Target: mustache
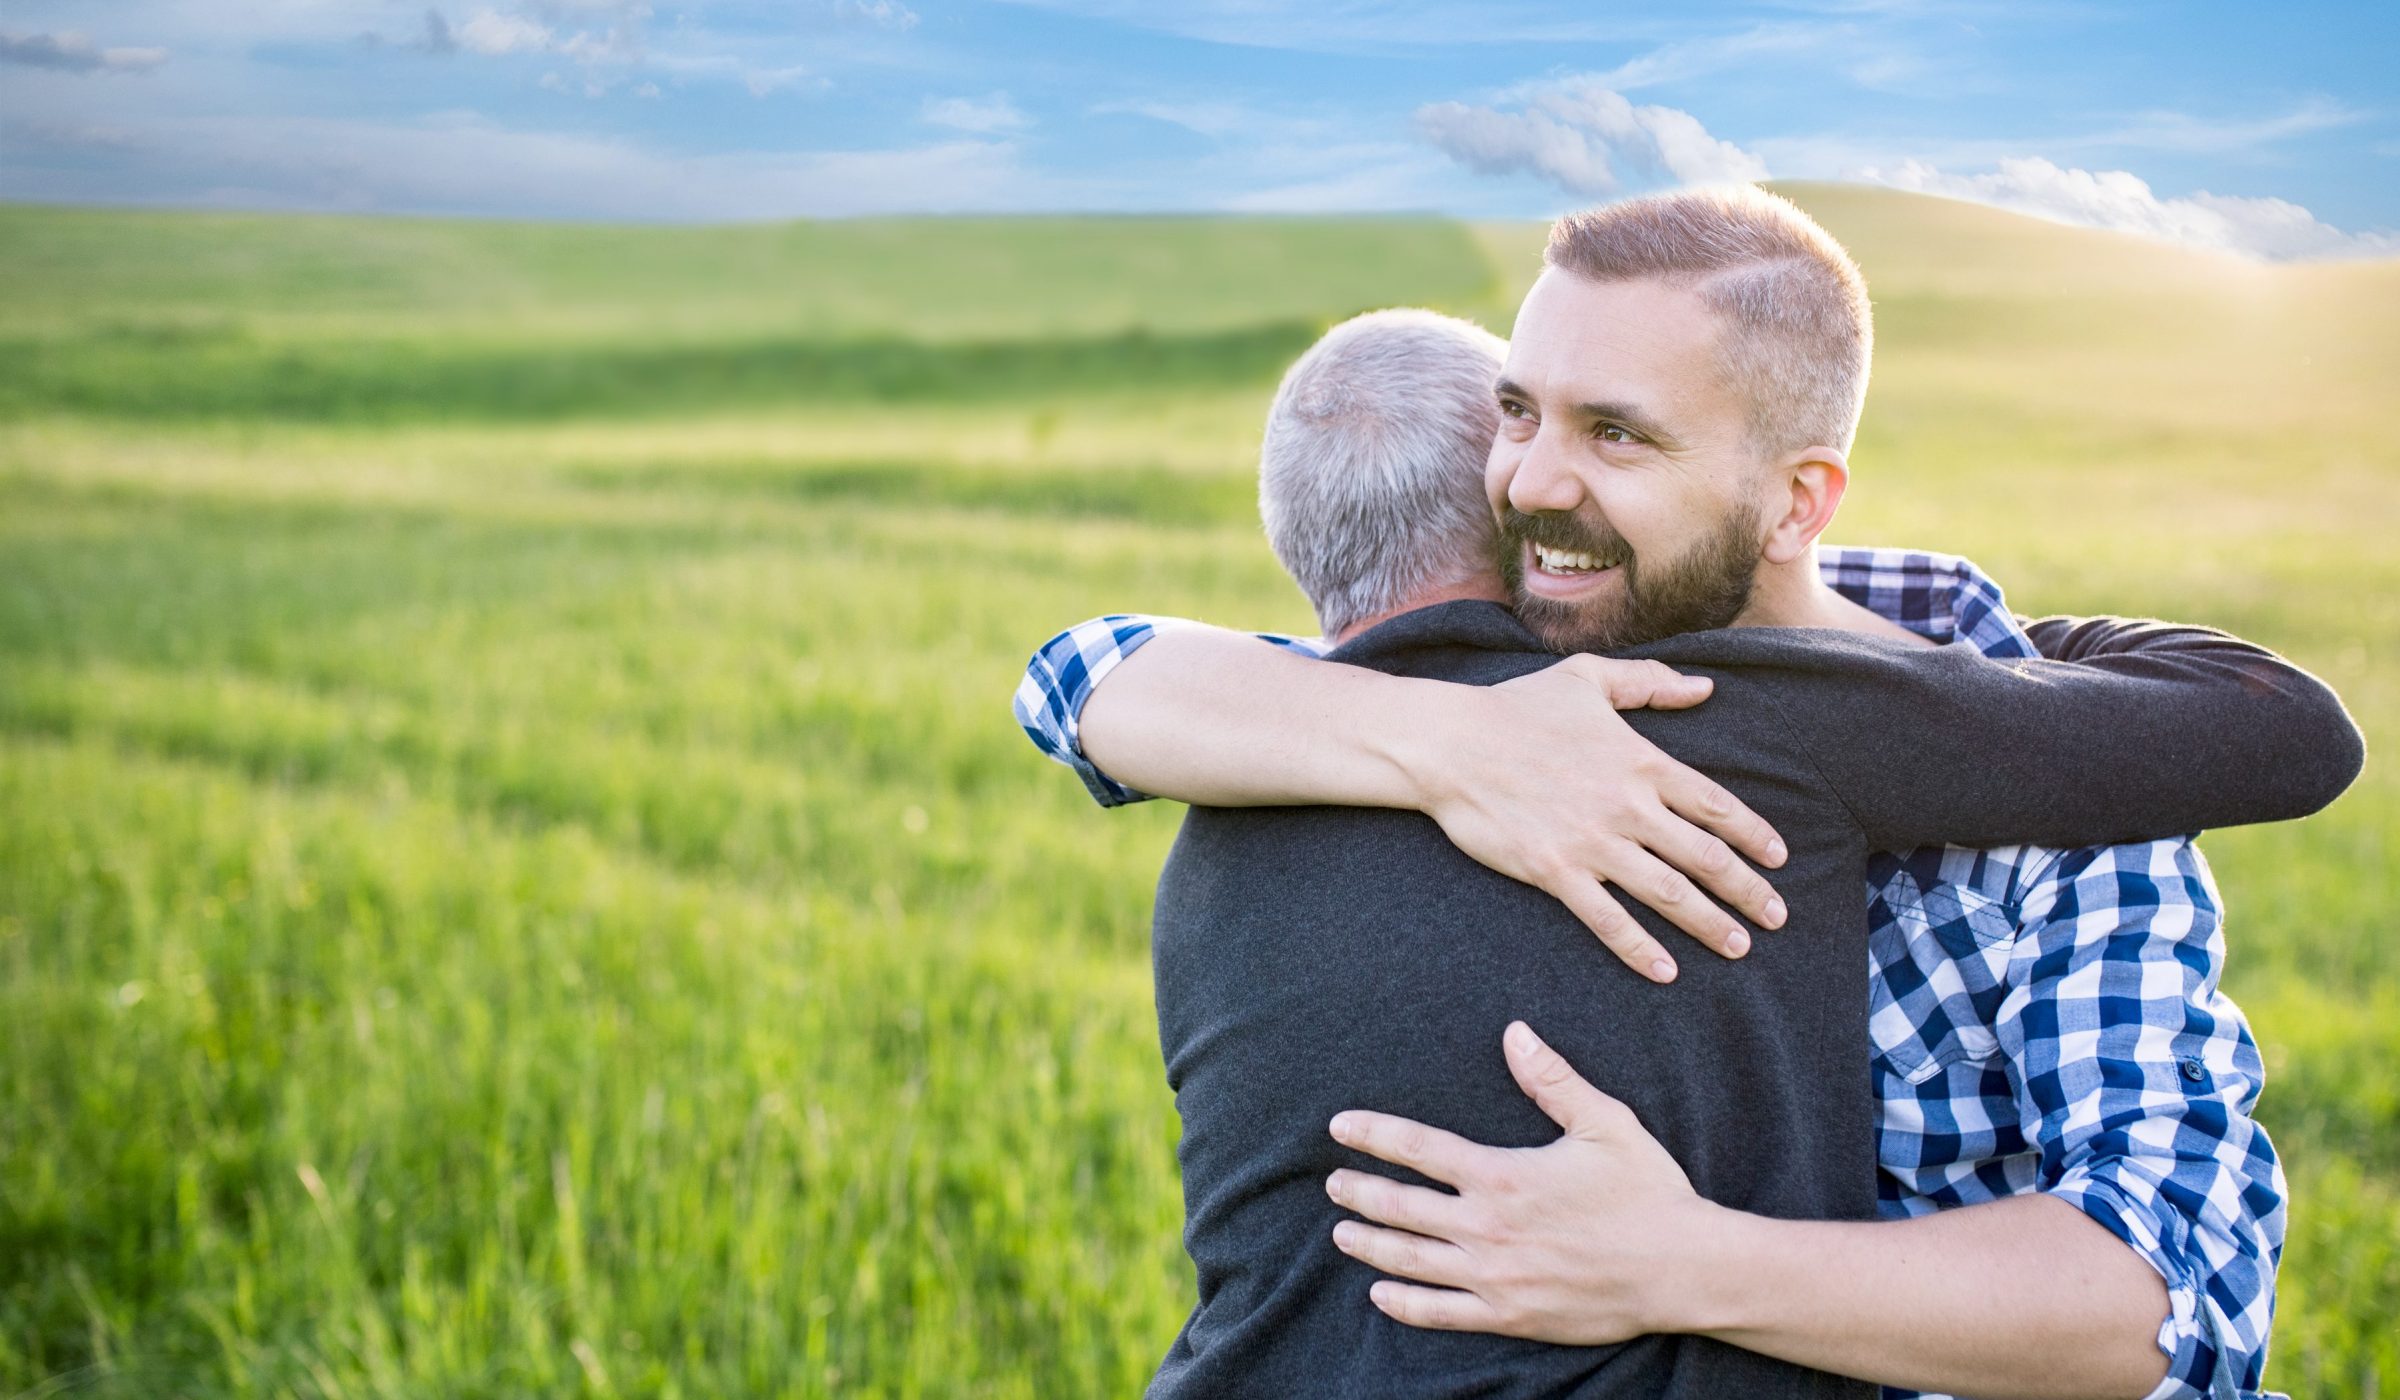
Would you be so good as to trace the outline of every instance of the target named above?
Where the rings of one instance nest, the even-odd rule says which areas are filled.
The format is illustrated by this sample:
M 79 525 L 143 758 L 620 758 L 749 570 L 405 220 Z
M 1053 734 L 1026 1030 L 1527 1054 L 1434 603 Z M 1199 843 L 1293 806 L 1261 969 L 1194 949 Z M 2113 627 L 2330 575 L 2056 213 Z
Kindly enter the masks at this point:
M 1529 543 L 1556 550 L 1582 552 L 1631 558 L 1634 551 L 1627 540 L 1604 521 L 1588 522 L 1570 512 L 1525 513 L 1511 506 L 1505 508 L 1498 524 L 1498 535 L 1507 545 Z

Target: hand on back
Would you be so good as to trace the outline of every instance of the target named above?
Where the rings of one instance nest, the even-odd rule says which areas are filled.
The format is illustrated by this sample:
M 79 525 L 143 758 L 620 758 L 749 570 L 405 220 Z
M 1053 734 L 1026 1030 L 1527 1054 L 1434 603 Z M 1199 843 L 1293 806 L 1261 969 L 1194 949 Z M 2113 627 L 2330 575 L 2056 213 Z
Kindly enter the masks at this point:
M 1715 951 L 1736 958 L 1748 950 L 1750 936 L 1718 900 L 1762 928 L 1779 927 L 1786 909 L 1767 882 L 1740 857 L 1770 868 L 1782 865 L 1786 847 L 1770 826 L 1719 784 L 1674 759 L 1635 732 L 1617 711 L 1637 708 L 1682 709 L 1704 702 L 1714 683 L 1704 677 L 1684 677 L 1661 663 L 1575 655 L 1545 670 L 1475 692 L 1433 747 L 1424 807 L 1461 850 L 1492 869 L 1538 887 L 1565 903 L 1624 963 L 1654 981 L 1672 980 L 1674 959 L 1613 897 L 1607 886 L 1653 909 Z

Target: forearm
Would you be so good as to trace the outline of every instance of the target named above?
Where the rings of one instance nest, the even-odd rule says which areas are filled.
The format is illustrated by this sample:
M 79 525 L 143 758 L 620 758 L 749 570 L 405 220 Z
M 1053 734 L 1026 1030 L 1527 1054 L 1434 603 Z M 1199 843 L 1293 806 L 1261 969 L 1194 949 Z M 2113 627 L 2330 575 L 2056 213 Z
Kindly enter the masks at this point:
M 2168 1311 L 2165 1286 L 2150 1266 L 2100 1225 L 2066 1202 L 2032 1195 L 1892 1222 L 1793 1222 L 1726 1211 L 1694 1250 L 1692 1278 L 1676 1291 L 1692 1310 L 1674 1330 L 1694 1331 L 1783 1360 L 1900 1387 L 1993 1397 L 2142 1397 L 2155 1389 L 2167 1366 L 2155 1340 Z
M 1085 703 L 1079 723 L 1083 754 L 1111 777 L 1145 792 L 1203 805 L 1240 806 L 1314 803 L 1404 808 L 1423 805 L 1410 765 L 1429 735 L 1449 723 L 1465 688 L 1303 658 L 1248 635 L 1195 625 L 1162 627 L 1155 638 L 1116 667 Z

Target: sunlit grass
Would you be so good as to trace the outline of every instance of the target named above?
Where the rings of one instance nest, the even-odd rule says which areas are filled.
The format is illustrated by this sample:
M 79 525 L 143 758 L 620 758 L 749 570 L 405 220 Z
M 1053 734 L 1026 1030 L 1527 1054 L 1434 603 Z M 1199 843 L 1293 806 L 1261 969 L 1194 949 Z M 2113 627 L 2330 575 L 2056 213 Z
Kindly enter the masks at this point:
M 1098 812 L 1015 734 L 1005 703 L 1027 649 L 1064 621 L 1129 606 L 1296 629 L 1308 615 L 1255 534 L 1250 459 L 1280 357 L 1347 310 L 1417 301 L 1493 318 L 1530 274 L 1540 231 L 1409 223 L 1035 222 L 689 231 L 0 211 L 0 746 L 0 1393 L 315 1395 L 1123 1394 L 1139 1388 L 1188 1306 L 1171 1113 L 1148 999 L 1147 900 L 1174 811 Z M 2400 451 L 2382 426 L 2400 320 L 2391 267 L 2256 270 L 1896 196 L 1803 190 L 1868 263 L 1885 334 L 1842 538 L 1966 551 L 2004 577 L 2018 606 L 2193 615 L 2285 648 L 2338 684 L 2377 743 L 2400 722 Z M 2296 1188 L 2273 1384 L 2307 1396 L 2399 1388 L 2400 954 L 2385 935 L 2400 888 L 2400 786 L 2374 765 L 2356 793 L 2310 823 L 2209 838 L 2231 914 L 2229 987 L 2254 1013 L 2272 1073 L 2264 1108 Z

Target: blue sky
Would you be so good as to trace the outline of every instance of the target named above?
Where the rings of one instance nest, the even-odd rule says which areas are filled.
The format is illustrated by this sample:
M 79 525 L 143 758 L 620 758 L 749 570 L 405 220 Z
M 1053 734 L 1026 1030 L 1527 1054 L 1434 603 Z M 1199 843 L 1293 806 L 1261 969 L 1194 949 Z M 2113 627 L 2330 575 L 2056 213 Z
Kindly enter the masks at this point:
M 1932 0 L 1792 0 L 1635 6 L 1429 0 L 692 0 L 84 0 L 0 0 L 0 198 L 31 200 L 648 220 L 708 220 L 959 211 L 1438 211 L 1472 217 L 1531 217 L 1667 184 L 1766 177 L 1860 179 L 1982 200 L 2059 218 L 2273 257 L 2400 254 L 2400 4 Z

